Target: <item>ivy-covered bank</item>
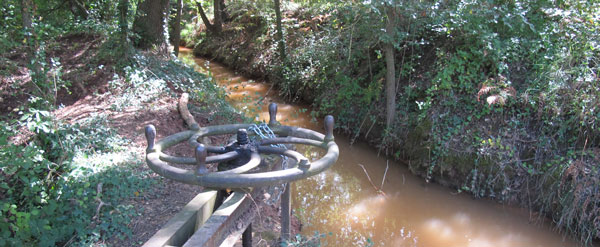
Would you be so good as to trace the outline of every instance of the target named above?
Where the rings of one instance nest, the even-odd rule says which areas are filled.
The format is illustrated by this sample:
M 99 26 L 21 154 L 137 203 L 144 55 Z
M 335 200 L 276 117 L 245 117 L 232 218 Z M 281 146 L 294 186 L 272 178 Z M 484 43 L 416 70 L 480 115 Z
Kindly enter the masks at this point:
M 133 234 L 137 224 L 133 224 L 148 207 L 148 201 L 167 186 L 146 166 L 143 157 L 146 142 L 136 142 L 135 138 L 142 139 L 143 133 L 136 130 L 147 124 L 175 119 L 169 113 L 167 101 L 183 92 L 189 93 L 194 103 L 192 110 L 197 116 L 206 117 L 210 120 L 229 118 L 239 119 L 239 116 L 225 100 L 225 92 L 207 76 L 196 72 L 182 63 L 155 54 L 129 49 L 125 57 L 122 50 L 116 49 L 110 34 L 110 26 L 85 23 L 64 29 L 43 26 L 36 30 L 36 36 L 45 36 L 34 56 L 29 59 L 25 55 L 31 47 L 18 43 L 0 47 L 0 61 L 7 62 L 0 67 L 0 174 L 0 246 L 106 246 L 123 239 L 144 238 Z M 158 224 L 155 219 L 143 219 L 146 225 Z M 174 123 L 168 128 L 178 128 Z
M 277 48 L 275 14 L 269 1 L 231 1 L 226 9 L 228 13 L 220 33 L 188 32 L 184 39 L 188 45 L 193 45 L 196 55 L 213 58 L 251 76 L 262 77 L 276 84 L 282 94 L 292 100 L 303 100 L 313 104 L 314 114 L 335 113 L 340 130 L 355 138 L 367 139 L 386 153 L 406 162 L 412 171 L 430 181 L 436 181 L 480 197 L 487 197 L 537 210 L 550 217 L 564 231 L 574 234 L 587 243 L 600 237 L 600 90 L 599 68 L 600 48 L 600 4 L 593 1 L 431 1 L 407 1 L 393 5 L 378 2 L 348 3 L 344 1 L 305 1 L 300 4 L 288 2 L 283 5 L 283 23 L 286 48 L 286 60 L 280 62 Z M 385 62 L 384 45 L 394 46 L 396 78 L 396 110 L 391 128 L 385 128 Z M 387 20 L 394 19 L 392 31 L 385 32 Z

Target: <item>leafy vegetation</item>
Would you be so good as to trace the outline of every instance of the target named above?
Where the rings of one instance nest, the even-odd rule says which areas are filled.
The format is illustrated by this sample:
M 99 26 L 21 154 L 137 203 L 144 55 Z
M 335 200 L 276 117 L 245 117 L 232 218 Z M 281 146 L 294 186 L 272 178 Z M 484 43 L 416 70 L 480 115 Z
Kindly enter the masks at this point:
M 281 247 L 287 247 L 304 246 L 306 247 L 313 246 L 317 247 L 322 246 L 327 246 L 327 242 L 321 240 L 327 236 L 327 234 L 321 233 L 317 232 L 315 232 L 313 236 L 302 236 L 301 234 L 297 234 L 293 240 L 286 242 L 279 243 Z
M 410 169 L 431 181 L 447 181 L 461 191 L 529 207 L 550 216 L 562 229 L 575 234 L 585 243 L 600 237 L 600 188 L 598 164 L 600 159 L 599 98 L 600 4 L 596 1 L 370 1 L 281 1 L 284 45 L 277 45 L 277 17 L 273 2 L 232 0 L 222 9 L 222 1 L 200 1 L 205 10 L 219 5 L 218 25 L 208 34 L 197 28 L 198 19 L 184 23 L 182 43 L 193 47 L 196 54 L 212 56 L 240 71 L 275 82 L 285 98 L 313 103 L 314 115 L 335 114 L 338 128 L 354 137 L 368 139 L 388 155 L 410 162 Z M 140 160 L 126 151 L 127 140 L 117 134 L 104 114 L 72 122 L 57 119 L 53 113 L 68 98 L 103 95 L 105 90 L 87 91 L 99 77 L 110 77 L 107 87 L 111 112 L 126 112 L 143 104 L 152 105 L 159 95 L 187 91 L 201 105 L 191 110 L 205 112 L 216 118 L 237 118 L 224 99 L 224 92 L 206 77 L 176 61 L 166 52 L 164 41 L 168 37 L 160 25 L 153 25 L 145 30 L 131 30 L 143 1 L 74 1 L 8 0 L 0 3 L 0 75 L 14 78 L 1 81 L 0 105 L 7 105 L 0 123 L 0 245 L 87 245 L 129 233 L 126 222 L 138 212 L 126 201 L 143 193 L 156 181 L 137 169 Z M 396 105 L 391 126 L 386 127 L 386 72 L 386 62 L 390 45 L 394 53 Z M 95 38 L 81 52 L 62 57 L 56 53 L 62 43 L 79 36 Z M 159 56 L 133 49 L 130 39 L 137 40 L 151 30 L 161 44 L 143 44 L 161 52 Z M 199 1 L 184 1 L 183 20 L 193 20 Z M 78 67 L 68 67 L 65 60 L 85 56 Z M 305 239 L 301 238 L 290 245 L 302 245 Z
M 55 119 L 52 113 L 37 102 L 44 99 L 34 98 L 28 106 L 22 106 L 17 119 L 0 122 L 0 173 L 2 177 L 0 184 L 0 193 L 2 200 L 0 207 L 2 238 L 0 245 L 16 246 L 29 245 L 49 246 L 62 245 L 88 245 L 117 236 L 124 237 L 131 233 L 129 226 L 132 217 L 139 213 L 129 201 L 150 192 L 150 186 L 158 182 L 157 177 L 149 177 L 149 170 L 140 170 L 143 161 L 136 152 L 129 151 L 131 142 L 119 136 L 102 113 L 78 122 L 70 124 Z M 176 96 L 176 92 L 167 87 L 167 81 L 174 82 L 175 89 L 193 93 L 193 98 L 204 107 L 212 109 L 224 109 L 214 114 L 231 118 L 235 113 L 231 107 L 225 107 L 223 89 L 212 84 L 211 80 L 178 62 L 161 60 L 139 54 L 132 58 L 134 67 L 125 67 L 123 76 L 116 74 L 110 84 L 113 95 L 111 110 L 119 112 L 134 109 L 146 104 L 152 104 L 160 95 L 169 94 Z M 18 134 L 23 132 L 31 134 L 25 137 Z M 16 143 L 23 139 L 22 144 Z
M 132 205 L 120 204 L 122 200 L 144 192 L 148 186 L 157 180 L 147 180 L 148 173 L 136 171 L 140 162 L 136 155 L 126 152 L 126 142 L 117 135 L 114 130 L 106 127 L 106 120 L 101 117 L 92 118 L 73 125 L 59 122 L 53 119 L 49 112 L 31 109 L 22 115 L 20 123 L 25 126 L 2 124 L 2 145 L 0 149 L 2 180 L 0 184 L 2 197 L 0 213 L 4 220 L 0 224 L 3 236 L 0 245 L 15 246 L 29 245 L 50 246 L 69 243 L 92 243 L 101 238 L 109 238 L 115 234 L 126 234 L 130 231 L 126 226 L 135 212 Z M 25 127 L 37 135 L 26 146 L 12 144 L 6 141 L 14 131 L 13 127 Z
M 149 193 L 160 180 L 144 168 L 143 160 L 132 146 L 132 141 L 125 138 L 114 129 L 110 113 L 138 111 L 145 106 L 154 106 L 156 100 L 165 95 L 176 97 L 178 92 L 188 92 L 201 108 L 220 109 L 205 114 L 228 118 L 236 117 L 237 113 L 226 103 L 223 89 L 213 84 L 210 78 L 194 71 L 177 60 L 147 52 L 134 50 L 129 40 L 127 30 L 132 22 L 138 1 L 83 1 L 83 6 L 68 6 L 81 1 L 39 1 L 35 0 L 15 1 L 0 2 L 0 17 L 4 21 L 0 29 L 0 61 L 8 66 L 0 65 L 1 78 L 0 111 L 3 115 L 0 119 L 0 246 L 81 246 L 100 245 L 113 238 L 122 238 L 131 236 L 131 220 L 141 213 L 139 207 L 134 207 L 135 201 Z M 71 100 L 87 96 L 102 97 L 110 107 L 103 110 L 93 109 L 91 114 L 72 120 L 59 118 L 55 113 Z M 120 10 L 117 5 L 124 2 L 126 8 Z M 31 22 L 28 27 L 26 14 Z M 31 76 L 18 77 L 22 74 Z
M 277 60 L 274 13 L 267 1 L 232 1 L 232 22 L 226 23 L 221 37 L 202 36 L 195 48 L 196 54 L 214 57 L 231 66 L 250 75 L 262 76 L 276 83 L 283 95 L 293 100 L 303 100 L 313 103 L 315 115 L 336 114 L 336 126 L 357 138 L 369 139 L 388 154 L 410 162 L 410 168 L 428 180 L 447 181 L 461 191 L 469 192 L 478 197 L 490 197 L 536 209 L 551 217 L 562 229 L 577 234 L 584 243 L 600 236 L 598 219 L 600 200 L 594 195 L 598 187 L 599 113 L 598 107 L 600 6 L 596 1 L 390 1 L 349 2 L 345 1 L 304 1 L 283 3 L 285 34 L 288 52 L 286 64 Z M 384 44 L 394 45 L 396 66 L 396 113 L 392 128 L 373 128 L 385 125 L 385 63 Z M 384 32 L 386 19 L 392 17 L 396 20 L 393 32 Z

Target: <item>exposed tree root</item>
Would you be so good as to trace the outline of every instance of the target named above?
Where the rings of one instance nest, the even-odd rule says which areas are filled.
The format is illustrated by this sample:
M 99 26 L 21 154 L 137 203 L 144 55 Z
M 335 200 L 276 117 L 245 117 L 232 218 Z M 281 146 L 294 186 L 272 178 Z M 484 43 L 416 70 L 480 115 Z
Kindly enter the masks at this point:
M 194 130 L 198 130 L 200 126 L 199 125 L 191 114 L 187 106 L 189 99 L 189 94 L 187 93 L 183 93 L 179 101 L 178 108 L 181 115 L 181 116 L 190 129 Z

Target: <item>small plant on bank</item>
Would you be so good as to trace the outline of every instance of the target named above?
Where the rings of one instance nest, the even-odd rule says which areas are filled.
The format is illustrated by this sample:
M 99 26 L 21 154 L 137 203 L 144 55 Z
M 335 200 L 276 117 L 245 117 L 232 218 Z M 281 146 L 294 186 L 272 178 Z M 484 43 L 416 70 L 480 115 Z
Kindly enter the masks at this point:
M 282 242 L 280 244 L 281 247 L 315 247 L 326 246 L 327 244 L 326 242 L 322 242 L 322 238 L 323 239 L 328 236 L 326 235 L 328 234 L 320 233 L 316 230 L 313 236 L 304 236 L 300 234 L 297 234 L 293 239 L 288 241 Z

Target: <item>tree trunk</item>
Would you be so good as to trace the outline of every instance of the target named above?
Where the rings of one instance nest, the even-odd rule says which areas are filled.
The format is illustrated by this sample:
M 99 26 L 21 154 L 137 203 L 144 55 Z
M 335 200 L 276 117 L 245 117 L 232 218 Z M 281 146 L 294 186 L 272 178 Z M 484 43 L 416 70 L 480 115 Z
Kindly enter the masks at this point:
M 214 35 L 218 35 L 221 33 L 222 29 L 222 22 L 224 4 L 221 0 L 214 0 L 214 7 L 213 12 L 214 10 L 214 15 L 213 24 L 211 24 L 206 15 L 202 6 L 200 2 L 197 2 L 197 5 L 198 11 L 202 20 L 206 27 L 209 32 Z
M 282 24 L 282 19 L 280 5 L 280 0 L 274 0 L 276 17 L 276 27 L 277 31 L 276 38 L 278 42 L 278 46 L 279 54 L 281 62 L 284 62 L 286 57 L 285 50 L 285 42 L 283 37 Z
M 386 65 L 386 127 L 390 128 L 393 122 L 395 115 L 396 102 L 395 99 L 396 95 L 395 78 L 395 60 L 394 47 L 390 40 L 390 42 L 384 45 L 384 49 Z M 387 20 L 386 27 L 386 35 L 392 35 L 394 31 L 394 14 L 393 7 L 388 6 Z
M 220 0 L 220 6 L 221 18 L 221 22 L 228 22 L 226 21 L 230 18 L 225 10 L 226 6 L 225 4 L 225 0 Z
M 32 0 L 21 0 L 21 11 L 23 28 L 30 31 L 30 30 L 32 26 L 32 19 L 31 10 L 32 4 L 33 6 Z
M 128 0 L 119 0 L 118 6 L 117 6 L 119 17 L 119 42 L 121 47 L 119 48 L 126 50 L 128 41 L 127 39 L 128 35 L 128 22 L 127 18 L 128 10 L 129 5 Z
M 213 33 L 215 32 L 214 27 L 210 22 L 207 17 L 200 2 L 197 2 L 197 5 L 198 11 L 202 20 L 206 27 L 209 32 Z
M 213 13 L 214 17 L 214 21 L 213 25 L 217 33 L 220 33 L 222 29 L 222 11 L 221 0 L 214 0 L 213 4 L 214 8 L 214 12 Z
M 174 50 L 175 56 L 178 56 L 181 37 L 181 18 L 183 5 L 183 1 L 182 0 L 178 0 L 177 3 L 177 11 L 175 23 L 174 28 L 174 36 L 175 34 L 174 41 Z
M 140 37 L 133 43 L 138 47 L 144 49 L 148 49 L 156 45 L 161 53 L 168 53 L 167 44 L 168 38 L 167 25 L 169 5 L 169 0 L 145 0 L 138 5 L 138 13 L 133 25 L 133 29 Z

